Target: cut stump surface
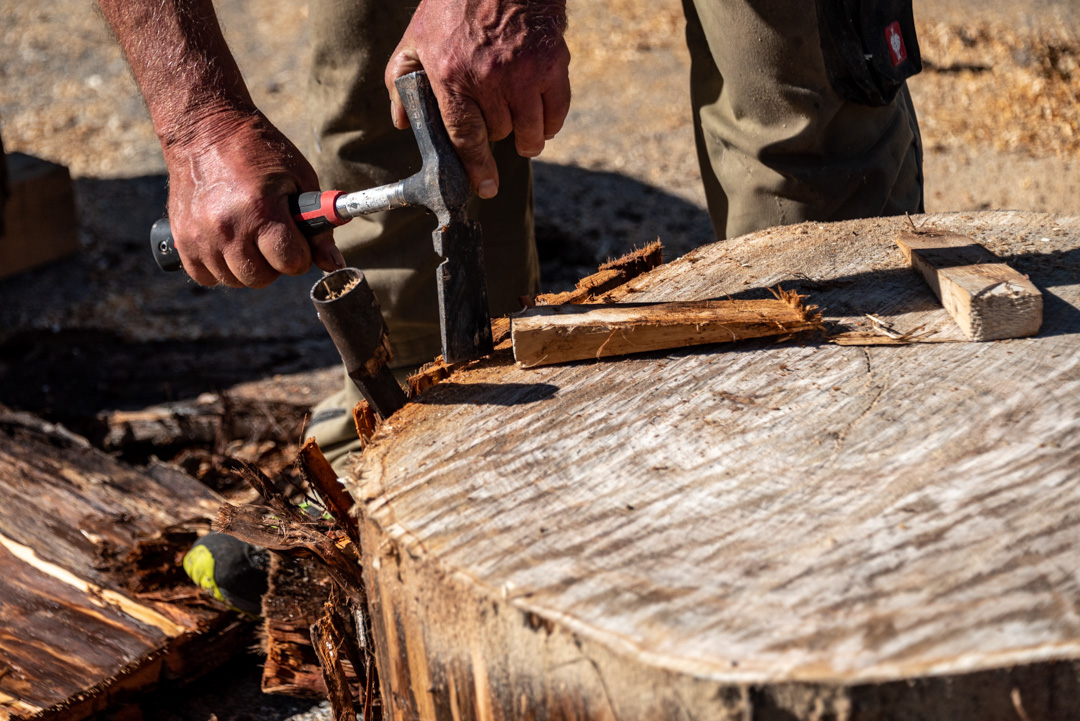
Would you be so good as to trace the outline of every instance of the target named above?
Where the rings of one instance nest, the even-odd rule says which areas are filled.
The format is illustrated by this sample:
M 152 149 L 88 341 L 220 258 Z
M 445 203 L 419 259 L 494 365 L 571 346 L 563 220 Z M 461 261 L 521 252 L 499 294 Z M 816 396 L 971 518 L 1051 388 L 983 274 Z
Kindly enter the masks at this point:
M 1045 301 L 1043 326 L 1036 337 L 989 343 L 969 343 L 893 242 L 909 223 L 903 218 L 780 227 L 701 249 L 630 282 L 614 301 L 654 302 L 696 298 L 765 298 L 769 286 L 795 290 L 823 311 L 830 333 L 870 332 L 884 323 L 898 335 L 950 342 L 851 348 L 812 338 L 794 342 L 752 341 L 526 370 L 516 367 L 505 347 L 489 361 L 463 367 L 388 420 L 358 459 L 351 489 L 362 517 L 364 560 L 384 695 L 397 717 L 448 718 L 578 718 L 582 719 L 779 718 L 1067 719 L 1080 703 L 1080 310 L 1080 220 L 1031 213 L 944 214 L 913 220 L 970 237 L 1032 280 Z

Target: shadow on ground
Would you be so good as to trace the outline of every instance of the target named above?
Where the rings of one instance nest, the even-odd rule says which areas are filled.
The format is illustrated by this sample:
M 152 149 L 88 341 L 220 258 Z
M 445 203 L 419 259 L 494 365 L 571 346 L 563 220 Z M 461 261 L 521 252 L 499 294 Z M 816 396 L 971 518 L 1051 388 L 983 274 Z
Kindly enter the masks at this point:
M 544 292 L 558 292 L 570 289 L 578 279 L 594 272 L 598 264 L 623 255 L 658 239 L 664 244 L 664 260 L 669 261 L 699 246 L 714 241 L 712 228 L 706 209 L 662 189 L 616 173 L 592 171 L 573 166 L 536 162 L 534 168 L 536 191 L 536 217 L 537 243 L 541 261 Z

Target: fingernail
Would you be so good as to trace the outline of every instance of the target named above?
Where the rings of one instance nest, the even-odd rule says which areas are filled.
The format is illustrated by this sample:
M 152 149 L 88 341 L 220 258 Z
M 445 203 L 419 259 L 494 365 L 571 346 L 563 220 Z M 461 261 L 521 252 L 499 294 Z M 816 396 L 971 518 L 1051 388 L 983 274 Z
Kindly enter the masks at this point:
M 341 252 L 336 246 L 331 246 L 330 253 L 332 258 L 338 268 L 346 268 L 346 262 Z
M 483 199 L 488 199 L 494 197 L 497 193 L 497 185 L 494 180 L 486 179 L 479 184 L 477 192 L 478 196 Z

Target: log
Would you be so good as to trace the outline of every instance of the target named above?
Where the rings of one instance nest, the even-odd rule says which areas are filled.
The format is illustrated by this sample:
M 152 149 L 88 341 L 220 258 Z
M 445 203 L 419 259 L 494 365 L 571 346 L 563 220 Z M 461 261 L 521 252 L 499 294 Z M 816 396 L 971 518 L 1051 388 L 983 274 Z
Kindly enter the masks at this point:
M 941 302 L 970 340 L 985 341 L 1034 336 L 1041 326 L 1043 306 L 1041 294 L 1025 275 L 1019 273 L 969 238 L 959 234 L 926 229 L 913 232 L 903 230 L 895 241 L 913 268 L 923 276 Z
M 356 461 L 347 484 L 360 515 L 365 582 L 387 717 L 430 719 L 825 719 L 1073 719 L 1080 704 L 1080 629 L 1073 600 L 1080 597 L 1080 516 L 1080 218 L 992 211 L 915 219 L 975 239 L 1043 290 L 1045 314 L 1040 335 L 998 343 L 970 343 L 894 244 L 904 217 L 783 227 L 711 245 L 643 275 L 609 301 L 668 302 L 682 298 L 763 299 L 776 285 L 812 296 L 831 332 L 868 332 L 879 317 L 896 334 L 959 341 L 864 347 L 748 340 L 734 352 L 698 347 L 600 364 L 582 363 L 521 370 L 505 349 L 484 363 L 458 368 L 380 426 Z
M 9 196 L 3 215 L 4 231 L 0 239 L 0 280 L 38 266 L 61 259 L 77 251 L 79 244 L 73 185 L 66 167 L 21 153 L 11 153 L 6 156 Z
M 300 441 L 311 406 L 340 386 L 341 370 L 326 372 L 276 376 L 234 385 L 222 393 L 204 393 L 196 397 L 134 410 L 111 410 L 98 414 L 101 444 L 106 450 L 129 452 L 143 448 L 168 449 L 197 445 L 212 446 L 231 440 L 271 440 L 284 446 Z
M 184 549 L 164 538 L 180 523 L 213 515 L 221 499 L 188 476 L 161 464 L 140 472 L 92 448 L 84 439 L 34 417 L 0 408 L 0 565 L 0 718 L 79 720 L 105 709 L 128 692 L 151 687 L 168 678 L 193 678 L 214 668 L 250 643 L 250 628 L 222 607 L 208 605 L 189 592 L 191 583 L 184 577 L 176 593 L 165 581 L 184 575 L 177 562 Z M 171 558 L 173 574 L 160 566 Z
M 699 301 L 644 304 L 583 304 L 538 306 L 511 317 L 511 328 L 514 357 L 521 366 L 527 368 L 579 360 L 605 358 L 630 354 L 771 336 L 786 336 L 820 328 L 820 317 L 813 307 L 804 307 L 801 296 L 791 293 L 775 299 Z

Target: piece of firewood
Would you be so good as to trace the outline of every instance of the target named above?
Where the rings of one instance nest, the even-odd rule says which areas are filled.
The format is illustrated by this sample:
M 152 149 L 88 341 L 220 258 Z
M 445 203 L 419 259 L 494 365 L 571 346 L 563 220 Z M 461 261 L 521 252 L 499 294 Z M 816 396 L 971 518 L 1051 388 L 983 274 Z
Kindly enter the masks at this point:
M 597 272 L 578 281 L 574 290 L 562 293 L 544 294 L 526 300 L 528 305 L 539 305 L 580 304 L 600 299 L 663 263 L 663 246 L 658 240 L 623 256 L 600 265 Z M 446 379 L 460 364 L 447 364 L 440 358 L 434 362 L 426 365 L 408 379 L 408 394 L 410 399 L 414 399 L 426 390 Z M 354 417 L 360 439 L 370 439 L 375 429 L 374 416 L 364 400 L 354 408 Z M 492 334 L 496 352 L 505 350 L 510 336 L 510 318 L 503 317 L 492 319 Z
M 975 342 L 1032 336 L 1038 333 L 1042 323 L 1042 295 L 1029 279 L 998 259 L 995 255 L 968 237 L 943 231 L 923 230 L 918 232 L 902 231 L 895 242 L 911 264 L 925 279 L 935 294 L 969 339 Z
M 41 265 L 58 260 L 77 251 L 79 246 L 73 184 L 67 168 L 23 153 L 11 153 L 6 156 L 9 196 L 4 211 L 4 232 L 0 239 L 0 278 L 5 278 Z
M 320 668 L 320 664 L 310 637 L 310 626 L 318 619 L 324 604 L 330 597 L 333 582 L 321 563 L 315 557 L 288 556 L 272 552 L 270 558 L 268 591 L 262 598 L 263 632 L 263 643 L 266 656 L 263 667 L 262 688 L 264 693 L 311 697 L 325 697 L 327 692 Z
M 300 448 L 298 456 L 298 463 L 302 474 L 323 503 L 327 510 L 342 527 L 354 542 L 358 542 L 359 538 L 356 522 L 349 512 L 353 505 L 353 501 L 339 481 L 338 476 L 313 437 L 309 438 Z
M 619 258 L 600 265 L 597 272 L 579 280 L 573 290 L 561 293 L 540 295 L 535 300 L 536 305 L 580 304 L 596 298 L 624 284 L 663 263 L 662 243 L 658 240 Z
M 312 644 L 319 661 L 322 677 L 325 685 L 333 716 L 335 721 L 355 721 L 356 715 L 353 697 L 350 687 L 350 675 L 346 673 L 343 663 L 343 656 L 347 641 L 341 630 L 335 623 L 335 608 L 328 601 L 317 621 L 310 626 L 310 636 Z
M 820 328 L 820 318 L 813 307 L 804 306 L 799 294 L 780 291 L 779 298 L 763 300 L 731 300 L 636 304 L 613 304 L 597 305 L 581 304 L 538 306 L 512 317 L 512 339 L 515 358 L 522 367 L 533 367 L 576 360 L 591 359 L 689 346 L 795 333 Z

